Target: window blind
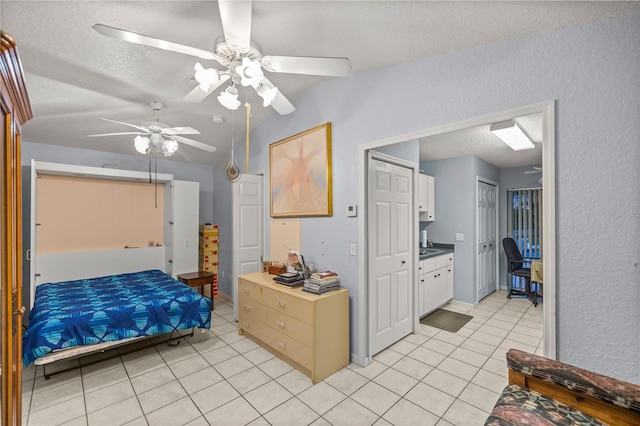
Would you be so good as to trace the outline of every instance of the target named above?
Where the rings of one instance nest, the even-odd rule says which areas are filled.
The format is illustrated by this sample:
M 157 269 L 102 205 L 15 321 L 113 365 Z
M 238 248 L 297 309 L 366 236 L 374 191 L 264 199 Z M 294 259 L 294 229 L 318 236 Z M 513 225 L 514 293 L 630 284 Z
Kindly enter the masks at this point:
M 542 188 L 526 188 L 524 189 L 507 189 L 508 201 L 507 228 L 508 236 L 515 240 L 524 258 L 542 258 Z

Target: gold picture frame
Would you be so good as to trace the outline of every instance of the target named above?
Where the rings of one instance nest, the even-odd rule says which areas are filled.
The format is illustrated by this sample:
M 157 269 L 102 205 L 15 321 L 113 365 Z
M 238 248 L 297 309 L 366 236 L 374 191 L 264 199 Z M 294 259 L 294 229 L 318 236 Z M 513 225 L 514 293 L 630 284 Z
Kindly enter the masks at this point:
M 331 123 L 328 122 L 271 144 L 269 148 L 270 172 L 270 213 L 273 218 L 297 217 L 332 216 L 332 182 Z

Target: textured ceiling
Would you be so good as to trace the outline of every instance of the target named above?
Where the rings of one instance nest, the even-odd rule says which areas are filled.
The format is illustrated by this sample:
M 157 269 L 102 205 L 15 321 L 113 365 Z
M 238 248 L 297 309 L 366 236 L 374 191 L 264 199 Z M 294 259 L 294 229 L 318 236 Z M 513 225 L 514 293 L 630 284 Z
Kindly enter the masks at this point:
M 513 118 L 534 143 L 534 149 L 514 151 L 489 131 L 490 124 L 486 124 L 432 136 L 420 139 L 420 161 L 426 161 L 439 160 L 471 155 L 475 156 L 500 168 L 540 165 L 542 161 L 542 113 Z
M 207 50 L 213 49 L 215 39 L 223 35 L 216 1 L 119 1 L 1 1 L 0 6 L 0 27 L 15 39 L 19 47 L 35 118 L 23 128 L 23 140 L 130 154 L 135 154 L 130 138 L 123 136 L 108 138 L 87 138 L 87 134 L 126 131 L 121 126 L 95 119 L 102 117 L 138 124 L 154 117 L 147 103 L 156 99 L 165 104 L 159 119 L 172 126 L 191 126 L 203 133 L 192 138 L 218 147 L 218 152 L 211 154 L 183 145 L 172 159 L 205 163 L 228 159 L 231 136 L 232 112 L 220 106 L 213 94 L 199 104 L 186 104 L 180 99 L 196 85 L 192 78 L 195 58 L 104 37 L 91 29 L 94 24 L 100 23 Z M 302 56 L 344 56 L 350 58 L 353 74 L 378 68 L 587 22 L 640 11 L 639 2 L 525 2 L 331 1 L 255 1 L 253 7 L 251 39 L 261 47 L 263 54 Z M 296 95 L 326 78 L 272 73 L 268 76 L 291 101 Z M 481 129 L 471 129 L 456 136 L 456 148 L 468 155 L 470 146 L 490 145 L 481 134 Z M 432 137 L 423 149 L 432 156 L 443 155 L 443 146 L 453 153 L 453 145 L 442 137 Z M 257 127 L 273 110 L 254 103 L 252 125 Z M 216 114 L 227 119 L 223 125 L 215 125 L 211 119 Z M 244 126 L 235 125 L 236 138 L 242 139 Z M 238 110 L 234 121 L 243 123 L 244 111 Z M 253 103 L 258 97 L 249 93 L 246 99 Z M 481 158 L 486 154 L 473 152 Z

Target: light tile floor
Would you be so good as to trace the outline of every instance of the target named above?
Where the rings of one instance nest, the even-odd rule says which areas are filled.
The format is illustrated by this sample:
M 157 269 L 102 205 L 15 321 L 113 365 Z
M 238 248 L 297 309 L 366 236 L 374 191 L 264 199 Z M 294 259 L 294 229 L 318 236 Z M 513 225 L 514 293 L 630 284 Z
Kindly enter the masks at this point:
M 475 309 L 463 309 L 456 305 L 447 305 L 447 309 L 471 314 L 474 318 L 455 334 L 421 324 L 419 333 L 410 335 L 375 356 L 373 362 L 365 368 L 352 364 L 314 386 L 307 377 L 244 337 L 238 335 L 231 304 L 216 300 L 210 331 L 198 331 L 174 348 L 161 341 L 150 347 L 149 341 L 120 348 L 115 358 L 100 360 L 110 354 L 95 355 L 82 359 L 82 368 L 55 375 L 45 381 L 41 367 L 30 366 L 23 371 L 23 424 L 33 425 L 307 425 L 482 425 L 507 381 L 505 354 L 509 348 L 517 348 L 534 353 L 542 354 L 542 304 L 535 308 L 526 298 L 507 299 L 503 290 L 486 297 Z M 68 367 L 68 363 L 56 365 L 50 369 Z M 89 361 L 100 361 L 91 365 L 84 365 Z M 133 351 L 134 345 L 145 348 Z

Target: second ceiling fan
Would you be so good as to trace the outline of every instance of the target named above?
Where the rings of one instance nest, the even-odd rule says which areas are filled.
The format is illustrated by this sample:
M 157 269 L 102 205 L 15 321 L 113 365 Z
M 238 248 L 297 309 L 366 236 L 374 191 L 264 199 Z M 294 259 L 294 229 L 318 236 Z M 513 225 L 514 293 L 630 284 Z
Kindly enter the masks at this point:
M 348 58 L 334 57 L 308 57 L 263 55 L 256 47 L 251 45 L 251 25 L 252 5 L 250 1 L 219 0 L 218 4 L 224 33 L 224 41 L 216 45 L 213 52 L 179 44 L 101 24 L 94 25 L 93 29 L 103 35 L 126 41 L 193 56 L 203 59 L 217 61 L 225 69 L 205 68 L 199 63 L 194 64 L 195 77 L 199 84 L 185 96 L 184 101 L 193 103 L 201 101 L 224 83 L 231 79 L 231 84 L 217 97 L 221 104 L 230 109 L 236 109 L 240 106 L 236 85 L 251 86 L 264 101 L 264 106 L 270 105 L 281 115 L 289 114 L 296 109 L 264 74 L 263 69 L 270 72 L 340 77 L 349 75 L 351 66 Z

